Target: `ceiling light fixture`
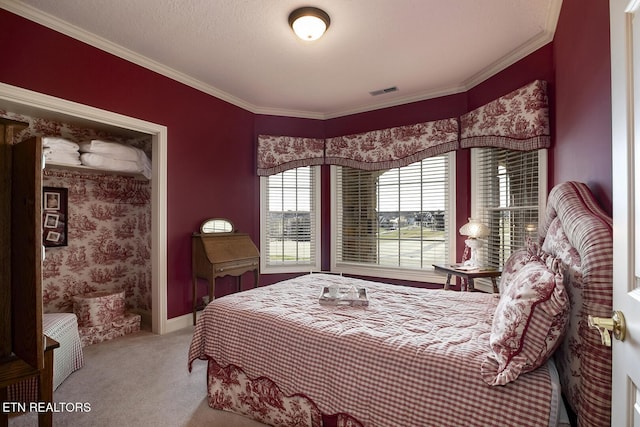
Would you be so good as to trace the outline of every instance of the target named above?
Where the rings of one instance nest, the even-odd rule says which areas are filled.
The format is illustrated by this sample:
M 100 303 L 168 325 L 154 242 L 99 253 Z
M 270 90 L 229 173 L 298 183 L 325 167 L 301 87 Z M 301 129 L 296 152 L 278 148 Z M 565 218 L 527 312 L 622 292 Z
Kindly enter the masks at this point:
M 289 24 L 297 36 L 301 39 L 307 41 L 311 41 L 316 40 L 321 37 L 328 28 L 330 24 L 330 18 L 328 14 L 322 10 L 314 7 L 303 7 L 297 9 L 290 13 L 289 18 Z

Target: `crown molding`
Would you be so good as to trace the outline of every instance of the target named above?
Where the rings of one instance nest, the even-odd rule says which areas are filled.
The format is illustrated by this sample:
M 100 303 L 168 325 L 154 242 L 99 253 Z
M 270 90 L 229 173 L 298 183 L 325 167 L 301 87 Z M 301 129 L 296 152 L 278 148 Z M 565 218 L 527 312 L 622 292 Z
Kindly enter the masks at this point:
M 94 34 L 16 0 L 0 0 L 0 7 L 18 15 L 138 65 L 253 113 L 257 114 L 325 120 L 417 102 L 467 91 L 500 72 L 553 40 L 562 4 L 561 0 L 553 2 L 548 12 L 545 29 L 535 38 L 515 49 L 492 64 L 469 78 L 457 86 L 428 91 L 375 104 L 368 104 L 331 112 L 323 112 L 281 109 L 255 105 L 205 83 L 190 76 L 130 50 Z
M 13 0 L 0 0 L 0 7 L 20 16 L 90 45 L 94 47 L 172 79 L 249 111 L 253 112 L 257 107 L 248 102 L 216 88 L 179 71 L 137 53 L 90 32 L 23 3 Z

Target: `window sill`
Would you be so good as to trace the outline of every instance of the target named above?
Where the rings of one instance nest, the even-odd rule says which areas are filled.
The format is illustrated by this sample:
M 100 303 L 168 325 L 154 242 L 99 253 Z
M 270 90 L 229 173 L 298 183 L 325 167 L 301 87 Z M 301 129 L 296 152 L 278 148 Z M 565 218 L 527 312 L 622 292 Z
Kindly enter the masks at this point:
M 439 274 L 434 272 L 432 267 L 424 270 L 414 270 L 395 268 L 388 268 L 382 267 L 374 268 L 350 264 L 337 264 L 332 267 L 332 272 L 339 273 L 363 276 L 420 282 L 445 285 L 446 279 L 446 275 Z

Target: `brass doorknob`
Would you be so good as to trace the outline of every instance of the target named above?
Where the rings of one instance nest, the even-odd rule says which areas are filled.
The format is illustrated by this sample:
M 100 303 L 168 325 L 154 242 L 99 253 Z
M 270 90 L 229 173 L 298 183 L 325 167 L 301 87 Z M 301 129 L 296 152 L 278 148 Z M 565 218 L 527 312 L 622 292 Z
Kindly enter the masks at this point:
M 624 316 L 621 311 L 614 311 L 611 318 L 594 317 L 590 315 L 588 317 L 588 325 L 599 330 L 601 336 L 602 344 L 608 347 L 611 347 L 611 339 L 610 332 L 613 332 L 614 337 L 620 341 L 624 341 L 626 333 L 626 325 Z

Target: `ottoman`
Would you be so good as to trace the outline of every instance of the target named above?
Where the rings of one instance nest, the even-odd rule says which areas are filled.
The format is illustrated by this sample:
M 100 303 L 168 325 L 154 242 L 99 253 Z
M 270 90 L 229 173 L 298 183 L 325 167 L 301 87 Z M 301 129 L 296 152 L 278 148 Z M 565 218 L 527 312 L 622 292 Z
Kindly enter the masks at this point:
M 125 292 L 95 292 L 73 296 L 74 313 L 78 316 L 79 332 L 83 347 L 86 346 L 125 335 L 140 330 L 141 315 L 125 312 Z

